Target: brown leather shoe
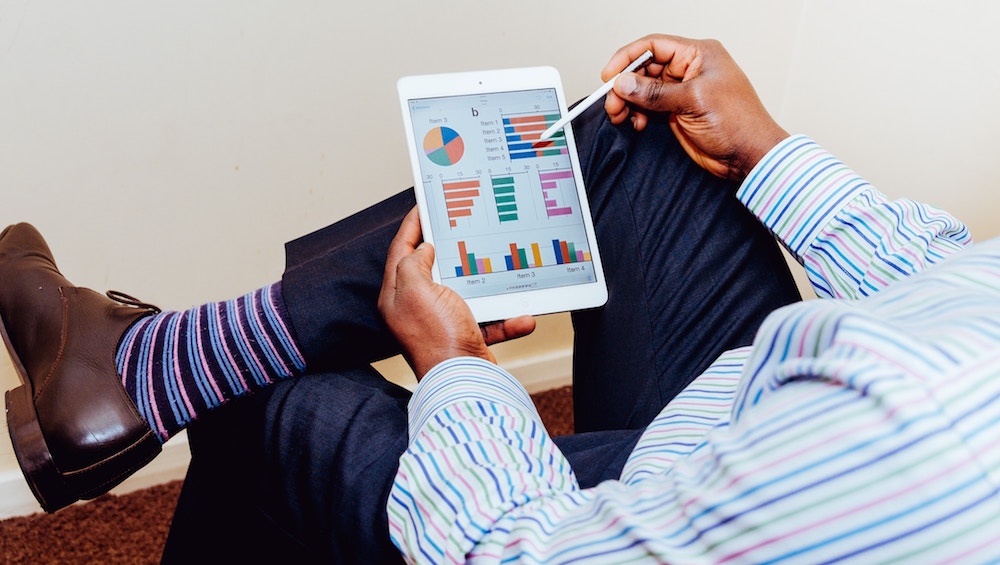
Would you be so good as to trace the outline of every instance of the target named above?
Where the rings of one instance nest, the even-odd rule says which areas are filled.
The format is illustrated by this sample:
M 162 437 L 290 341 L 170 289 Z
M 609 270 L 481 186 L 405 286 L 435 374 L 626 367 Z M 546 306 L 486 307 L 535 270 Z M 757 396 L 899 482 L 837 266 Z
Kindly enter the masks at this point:
M 113 358 L 123 332 L 136 320 L 159 311 L 156 307 L 136 302 L 122 304 L 122 295 L 102 295 L 88 289 L 74 287 L 58 270 L 47 244 L 35 228 L 27 224 L 16 224 L 0 232 L 0 331 L 23 385 L 6 393 L 7 420 L 15 454 L 28 483 L 43 509 L 51 513 L 80 499 L 89 499 L 105 493 L 153 459 L 161 450 L 160 441 L 141 417 L 122 386 Z

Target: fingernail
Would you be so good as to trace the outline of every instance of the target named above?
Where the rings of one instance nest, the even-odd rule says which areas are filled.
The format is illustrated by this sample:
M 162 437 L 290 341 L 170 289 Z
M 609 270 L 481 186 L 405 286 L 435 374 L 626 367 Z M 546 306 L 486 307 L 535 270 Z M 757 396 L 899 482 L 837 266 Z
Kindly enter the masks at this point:
M 637 82 L 634 73 L 627 73 L 618 77 L 616 81 L 616 86 L 621 93 L 626 94 L 631 94 L 637 90 Z

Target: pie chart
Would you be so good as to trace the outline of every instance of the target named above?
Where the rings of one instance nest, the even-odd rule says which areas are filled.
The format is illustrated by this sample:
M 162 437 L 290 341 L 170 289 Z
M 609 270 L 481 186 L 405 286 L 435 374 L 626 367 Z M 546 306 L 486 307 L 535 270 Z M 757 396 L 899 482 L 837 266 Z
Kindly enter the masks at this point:
M 457 132 L 450 128 L 441 126 L 430 130 L 425 136 L 423 142 L 423 148 L 428 158 L 434 163 L 441 166 L 448 166 L 456 164 L 462 157 L 464 153 L 464 142 Z

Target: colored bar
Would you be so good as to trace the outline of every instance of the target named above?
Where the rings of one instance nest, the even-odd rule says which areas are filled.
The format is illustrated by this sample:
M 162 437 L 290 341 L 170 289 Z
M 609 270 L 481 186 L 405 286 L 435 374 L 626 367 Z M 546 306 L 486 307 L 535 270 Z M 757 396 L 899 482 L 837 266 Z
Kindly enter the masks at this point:
M 539 176 L 540 180 L 545 181 L 554 181 L 573 178 L 573 174 L 571 170 L 564 170 L 560 171 L 557 171 L 540 173 Z
M 486 258 L 484 259 L 483 260 L 483 265 L 486 273 L 492 273 L 493 271 L 492 267 L 491 260 L 490 258 Z
M 522 268 L 527 268 L 530 266 L 527 258 L 525 249 L 519 247 L 518 252 L 518 257 L 520 261 Z
M 467 208 L 471 208 L 474 202 L 471 200 L 450 200 L 446 200 L 446 208 L 450 209 Z
M 517 214 L 502 214 L 498 215 L 500 221 L 503 222 L 511 221 L 515 221 L 519 219 Z
M 463 217 L 467 217 L 472 215 L 472 210 L 469 208 L 464 208 L 460 209 L 455 209 L 449 210 L 448 215 L 449 218 Z
M 465 241 L 459 241 L 458 246 L 459 254 L 461 262 L 461 269 L 463 275 L 471 275 L 471 270 Z
M 581 262 L 586 261 L 585 256 L 583 251 L 576 251 L 576 257 L 575 262 Z
M 505 260 L 507 271 L 514 270 L 514 267 L 512 257 L 509 255 L 505 255 Z
M 569 253 L 567 242 L 563 241 L 559 241 L 560 251 L 560 256 L 561 254 L 563 264 L 570 262 Z
M 443 187 L 446 191 L 448 190 L 468 188 L 479 188 L 480 185 L 478 180 L 474 179 L 473 180 L 463 181 L 450 181 L 441 183 Z
M 475 263 L 477 270 L 478 274 L 482 274 L 489 273 L 486 267 L 485 260 L 483 259 L 476 259 Z
M 501 204 L 497 206 L 498 212 L 502 213 L 511 212 L 516 212 L 517 208 L 516 204 Z
M 523 264 L 521 262 L 520 255 L 517 248 L 515 243 L 511 243 L 509 246 L 511 254 L 510 256 L 513 261 L 513 269 L 517 270 L 523 268 Z
M 535 264 L 535 267 L 539 267 L 543 265 L 540 252 L 540 248 L 538 243 L 532 243 L 531 246 L 534 260 Z
M 570 262 L 576 262 L 577 260 L 576 252 L 574 243 L 567 243 L 567 257 Z
M 556 216 L 567 215 L 572 214 L 572 207 L 563 207 L 561 208 L 551 208 L 547 209 L 547 214 L 549 217 Z
M 552 243 L 554 252 L 556 260 L 556 263 L 560 265 L 564 263 L 562 256 L 561 248 L 559 240 L 553 238 Z
M 462 199 L 468 199 L 476 197 L 480 195 L 479 190 L 469 190 L 460 189 L 456 190 L 445 190 L 445 197 L 447 200 Z

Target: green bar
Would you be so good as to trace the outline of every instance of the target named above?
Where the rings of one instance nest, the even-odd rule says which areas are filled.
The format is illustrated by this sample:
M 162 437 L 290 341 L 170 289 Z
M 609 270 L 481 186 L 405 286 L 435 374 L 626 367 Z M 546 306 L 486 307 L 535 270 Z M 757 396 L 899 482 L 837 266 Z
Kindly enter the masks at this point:
M 517 205 L 498 205 L 497 209 L 499 213 L 517 212 Z
M 495 197 L 495 201 L 499 204 L 511 204 L 516 202 L 516 199 L 514 195 L 501 195 Z
M 514 177 L 510 177 L 497 177 L 492 179 L 492 183 L 494 186 L 499 185 L 514 185 Z
M 514 193 L 515 189 L 514 185 L 494 185 L 494 193 L 499 194 Z
M 518 217 L 516 213 L 514 214 L 500 214 L 499 217 L 500 221 L 503 222 L 510 221 L 514 221 L 518 219 Z
M 529 265 L 527 258 L 525 249 L 521 248 L 518 248 L 518 253 L 522 267 L 526 269 Z
M 574 243 L 569 242 L 567 243 L 569 258 L 570 262 L 577 262 L 577 260 Z
M 474 253 L 469 253 L 467 254 L 470 266 L 470 275 L 474 275 L 478 274 L 476 261 Z

